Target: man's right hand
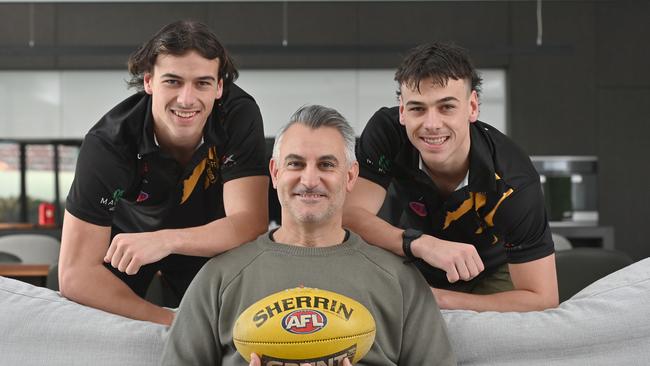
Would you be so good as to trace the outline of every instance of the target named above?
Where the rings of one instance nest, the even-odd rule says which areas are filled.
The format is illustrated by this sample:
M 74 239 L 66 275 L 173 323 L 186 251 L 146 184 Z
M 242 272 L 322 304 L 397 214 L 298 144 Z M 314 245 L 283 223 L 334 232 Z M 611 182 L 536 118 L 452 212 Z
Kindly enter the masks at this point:
M 473 245 L 449 241 L 436 238 L 425 234 L 411 243 L 411 250 L 414 256 L 420 258 L 432 266 L 440 269 L 446 272 L 448 281 L 452 283 L 456 282 L 460 279 L 467 281 L 473 279 L 484 270 L 484 265 L 476 249 Z

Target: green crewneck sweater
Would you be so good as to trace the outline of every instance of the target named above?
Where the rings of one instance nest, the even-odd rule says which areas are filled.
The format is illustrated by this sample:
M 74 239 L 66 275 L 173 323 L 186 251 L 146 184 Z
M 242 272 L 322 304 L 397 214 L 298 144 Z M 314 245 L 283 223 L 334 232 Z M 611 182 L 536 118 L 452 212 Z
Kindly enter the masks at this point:
M 314 248 L 274 243 L 267 232 L 256 240 L 211 259 L 196 276 L 184 297 L 166 342 L 162 360 L 162 365 L 205 365 L 244 366 L 248 363 L 237 353 L 232 338 L 232 329 L 240 313 L 257 301 L 273 293 L 300 286 L 318 288 L 342 294 L 362 303 L 373 315 L 377 328 L 375 341 L 369 352 L 357 365 L 389 366 L 455 365 L 456 363 L 447 335 L 444 321 L 428 286 L 414 266 L 404 263 L 400 257 L 364 242 L 358 235 L 351 233 L 345 242 L 334 246 Z

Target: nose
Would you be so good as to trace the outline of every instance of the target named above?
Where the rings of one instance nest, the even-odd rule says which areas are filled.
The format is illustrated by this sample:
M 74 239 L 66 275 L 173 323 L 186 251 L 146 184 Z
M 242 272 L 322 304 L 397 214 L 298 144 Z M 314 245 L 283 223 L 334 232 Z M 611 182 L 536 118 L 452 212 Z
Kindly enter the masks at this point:
M 439 129 L 443 127 L 443 122 L 441 116 L 432 108 L 425 114 L 425 119 L 423 124 L 426 129 L 431 130 L 435 130 Z
M 185 83 L 187 84 L 182 86 L 177 97 L 177 102 L 180 106 L 185 107 L 192 107 L 196 101 L 196 97 L 195 92 L 193 86 L 189 83 Z
M 311 189 L 317 187 L 319 183 L 320 179 L 318 170 L 316 166 L 309 164 L 302 171 L 301 175 L 301 179 L 300 183 L 307 188 Z

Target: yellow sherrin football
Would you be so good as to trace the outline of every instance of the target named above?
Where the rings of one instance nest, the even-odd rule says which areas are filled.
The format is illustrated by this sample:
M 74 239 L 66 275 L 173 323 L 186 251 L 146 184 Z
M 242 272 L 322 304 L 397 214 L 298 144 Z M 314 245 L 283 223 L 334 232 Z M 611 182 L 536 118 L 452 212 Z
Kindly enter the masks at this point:
M 318 366 L 337 366 L 346 356 L 353 363 L 357 362 L 368 352 L 374 341 L 376 330 L 374 318 L 362 304 L 350 298 L 334 292 L 319 289 L 299 287 L 282 291 L 263 298 L 249 307 L 238 317 L 233 330 L 233 340 L 238 351 L 243 358 L 250 362 L 250 353 L 255 352 L 262 360 L 262 366 L 296 366 L 302 362 L 308 362 Z

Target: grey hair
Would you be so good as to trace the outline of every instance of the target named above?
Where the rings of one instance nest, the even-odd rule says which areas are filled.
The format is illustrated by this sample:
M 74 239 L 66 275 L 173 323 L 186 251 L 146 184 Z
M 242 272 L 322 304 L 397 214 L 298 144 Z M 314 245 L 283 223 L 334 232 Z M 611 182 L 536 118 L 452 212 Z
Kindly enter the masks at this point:
M 317 129 L 323 127 L 333 127 L 340 133 L 344 140 L 345 148 L 346 161 L 350 165 L 356 161 L 355 150 L 355 133 L 353 129 L 346 119 L 339 112 L 334 109 L 318 105 L 307 105 L 298 109 L 291 117 L 288 123 L 281 128 L 276 136 L 273 148 L 272 158 L 277 161 L 279 157 L 280 145 L 285 132 L 295 124 L 301 124 L 312 129 Z

